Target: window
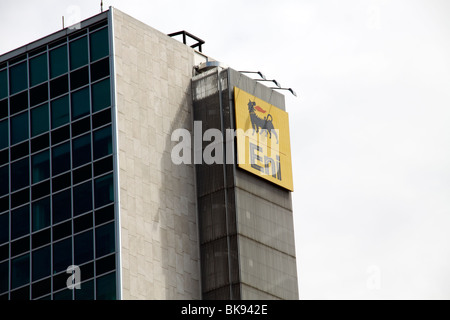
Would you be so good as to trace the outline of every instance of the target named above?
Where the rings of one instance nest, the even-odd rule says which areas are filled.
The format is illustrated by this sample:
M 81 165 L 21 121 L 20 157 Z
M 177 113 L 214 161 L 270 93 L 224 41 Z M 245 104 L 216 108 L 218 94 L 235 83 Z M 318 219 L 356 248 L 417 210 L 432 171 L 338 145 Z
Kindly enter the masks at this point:
M 9 243 L 0 246 L 0 261 L 6 260 L 10 256 L 9 251 Z M 9 225 L 8 223 L 8 227 L 9 229 Z
M 52 121 L 52 129 L 56 128 L 65 124 L 69 122 L 69 102 L 68 95 L 67 95 L 52 101 L 51 105 Z
M 6 262 L 0 263 L 0 293 L 2 293 L 8 291 L 9 277 L 9 263 L 7 260 Z
M 110 174 L 103 177 L 99 178 L 95 180 L 95 207 L 97 208 L 105 205 L 114 201 L 114 197 L 113 178 L 112 174 Z
M 30 286 L 28 286 L 12 291 L 10 294 L 10 300 L 29 300 L 30 298 Z
M 71 190 L 69 189 L 53 195 L 53 222 L 54 224 L 65 220 L 71 218 Z
M 29 132 L 28 123 L 28 112 L 24 112 L 11 118 L 11 144 L 15 144 L 22 141 L 26 139 L 28 139 Z
M 109 55 L 108 31 L 108 30 L 109 29 L 105 28 L 91 34 L 90 37 L 90 49 L 91 61 L 94 61 L 106 56 Z
M 26 158 L 15 162 L 11 164 L 11 191 L 15 191 L 20 189 L 28 185 L 29 185 L 29 158 Z
M 30 282 L 30 257 L 29 253 L 24 255 L 16 258 L 11 261 L 11 289 L 14 289 Z
M 44 83 L 31 89 L 30 90 L 30 106 L 33 106 L 39 104 L 48 100 L 48 83 Z
M 74 90 L 85 85 L 89 83 L 89 70 L 88 66 L 82 68 L 75 71 L 71 72 L 70 77 L 70 84 L 71 90 Z
M 57 97 L 66 93 L 69 91 L 68 82 L 68 75 L 65 75 L 50 81 L 50 97 L 53 98 Z
M 71 235 L 72 233 L 72 221 L 67 221 L 65 222 L 57 225 L 53 227 L 53 241 L 56 241 L 64 238 Z
M 73 209 L 74 216 L 81 214 L 88 211 L 92 210 L 92 185 L 91 180 L 87 182 L 82 184 L 75 187 L 74 186 L 73 193 L 73 197 L 74 211 Z
M 78 265 L 93 259 L 93 230 L 88 231 L 80 234 L 74 237 L 74 250 L 75 264 Z
M 9 135 L 8 120 L 3 120 L 5 121 L 0 121 L 0 150 L 9 146 Z
M 114 272 L 107 275 L 101 277 L 97 279 L 97 299 L 100 300 L 115 300 L 116 298 L 116 277 L 115 272 Z
M 24 91 L 22 92 L 10 97 L 10 114 L 12 115 L 27 109 L 28 107 L 28 91 Z
M 72 290 L 67 289 L 53 294 L 53 300 L 72 300 Z
M 110 91 L 110 82 L 109 78 L 106 79 L 92 85 L 92 112 L 95 112 L 106 108 L 110 106 L 111 102 Z
M 90 212 L 88 213 L 76 218 L 73 221 L 73 227 L 74 233 L 78 233 L 92 228 L 93 224 L 93 214 L 94 213 Z
M 57 77 L 58 76 L 67 72 L 68 68 L 67 55 L 67 45 L 64 45 L 60 47 L 51 51 L 50 52 L 50 72 L 51 78 Z
M 94 300 L 94 280 L 90 280 L 90 281 L 82 283 L 81 284 L 81 289 L 79 290 L 75 290 L 75 299 L 78 300 Z
M 0 120 L 8 116 L 8 99 L 3 99 L 5 100 L 0 101 Z
M 46 179 L 49 178 L 50 174 L 49 150 L 47 150 L 32 156 L 32 182 L 35 183 Z
M 9 169 L 8 165 L 7 165 L 0 168 L 0 197 L 9 193 Z
M 28 87 L 27 72 L 27 65 L 25 61 L 12 67 L 10 67 L 10 93 L 11 95 L 27 88 Z
M 35 283 L 33 283 L 32 286 L 32 299 L 35 299 L 39 297 L 47 294 L 51 292 L 51 280 L 52 279 L 48 278 Z
M 107 155 L 112 154 L 112 139 L 111 126 L 110 126 L 103 128 L 94 132 L 94 141 L 93 139 L 94 147 L 94 160 L 103 157 Z
M 91 81 L 95 81 L 105 77 L 109 75 L 109 58 L 106 58 L 92 64 L 91 67 Z
M 5 213 L 0 215 L 0 245 L 8 241 L 9 239 L 9 212 L 7 212 Z
M 90 112 L 90 104 L 89 87 L 82 89 L 73 93 L 72 94 L 72 120 L 74 120 L 86 115 Z
M 51 247 L 50 245 L 32 252 L 32 273 L 33 281 L 38 280 L 47 276 L 51 275 Z
M 30 233 L 29 227 L 30 223 L 29 210 L 29 204 L 18 209 L 12 211 L 11 214 L 11 238 L 12 240 Z
M 77 167 L 91 161 L 91 134 L 87 134 L 85 135 L 80 137 L 73 140 L 72 150 L 73 168 Z
M 70 143 L 66 142 L 52 149 L 52 175 L 54 176 L 64 172 L 70 169 Z
M 46 245 L 51 243 L 51 230 L 49 229 L 45 229 L 43 230 L 33 234 L 32 237 L 32 243 L 33 249 Z
M 4 70 L 0 72 L 0 100 L 8 95 L 8 89 L 7 74 L 7 70 Z
M 115 236 L 114 223 L 109 223 L 109 224 L 96 228 L 96 234 L 95 238 L 96 238 L 95 244 L 96 248 L 96 258 L 101 257 L 115 251 Z
M 31 152 L 33 153 L 38 151 L 49 147 L 49 134 L 47 133 L 43 135 L 42 135 L 31 140 Z
M 31 132 L 32 136 L 35 136 L 45 132 L 49 130 L 49 114 L 48 103 L 44 104 L 31 110 Z
M 71 70 L 75 69 L 84 65 L 88 63 L 88 54 L 87 41 L 87 37 L 83 37 L 81 38 L 76 40 L 70 43 L 70 64 Z
M 30 60 L 29 64 L 30 72 L 30 86 L 33 86 L 48 80 L 47 61 L 47 54 L 45 53 L 43 54 L 38 56 L 31 59 Z
M 73 239 L 69 238 L 53 244 L 53 274 L 57 273 L 61 271 L 65 271 L 72 263 L 72 240 Z
M 50 197 L 47 197 L 32 204 L 32 218 L 33 232 L 34 232 L 47 227 L 50 225 Z
M 87 117 L 72 123 L 71 128 L 72 126 L 72 137 L 75 137 L 90 131 L 91 127 L 90 125 L 91 121 L 90 117 Z

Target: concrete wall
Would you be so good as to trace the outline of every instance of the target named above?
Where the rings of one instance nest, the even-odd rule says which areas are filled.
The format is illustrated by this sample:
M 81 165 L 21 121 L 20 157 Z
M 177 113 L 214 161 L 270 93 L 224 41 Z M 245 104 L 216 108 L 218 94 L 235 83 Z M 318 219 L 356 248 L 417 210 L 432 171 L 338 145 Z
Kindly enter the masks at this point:
M 113 8 L 114 48 L 119 161 L 121 258 L 122 282 L 122 299 L 200 299 L 200 272 L 194 165 L 177 166 L 172 163 L 170 155 L 173 144 L 170 137 L 173 130 L 177 128 L 192 130 L 191 99 L 190 84 L 195 53 L 192 49 L 123 13 Z
M 242 299 L 298 299 L 298 292 L 292 205 L 291 192 L 237 168 L 235 178 L 236 189 L 237 223 L 241 280 L 241 293 Z M 285 104 L 284 95 L 269 88 L 230 68 L 230 90 L 235 86 L 285 111 Z

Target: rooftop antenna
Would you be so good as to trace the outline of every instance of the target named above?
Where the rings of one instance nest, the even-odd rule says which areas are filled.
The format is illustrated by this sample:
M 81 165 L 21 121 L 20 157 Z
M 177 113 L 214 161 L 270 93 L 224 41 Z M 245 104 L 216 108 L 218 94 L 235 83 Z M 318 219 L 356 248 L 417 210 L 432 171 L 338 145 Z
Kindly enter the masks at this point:
M 64 29 L 64 16 L 62 16 L 62 29 Z
M 101 8 L 101 12 L 103 12 L 103 0 L 101 0 L 100 6 Z

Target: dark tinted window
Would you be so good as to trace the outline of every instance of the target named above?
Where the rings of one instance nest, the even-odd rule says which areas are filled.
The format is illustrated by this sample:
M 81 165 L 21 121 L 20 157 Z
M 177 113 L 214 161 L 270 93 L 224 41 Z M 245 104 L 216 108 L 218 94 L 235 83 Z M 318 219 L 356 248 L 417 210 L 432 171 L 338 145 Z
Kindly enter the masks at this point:
M 69 44 L 70 48 L 70 64 L 71 70 L 75 69 L 84 65 L 88 63 L 88 56 L 87 37 L 83 37 L 74 41 Z
M 74 215 L 78 215 L 88 211 L 92 210 L 92 185 L 91 180 L 87 182 L 82 184 L 75 187 L 74 186 L 73 193 Z
M 91 81 L 95 81 L 105 77 L 109 75 L 109 57 L 105 59 L 101 60 L 92 64 L 91 67 Z
M 31 59 L 30 60 L 29 64 L 30 72 L 30 85 L 33 86 L 45 81 L 48 80 L 47 61 L 47 53 L 38 56 Z
M 15 162 L 11 164 L 11 191 L 15 191 L 20 189 L 28 185 L 29 185 L 29 158 L 25 158 L 23 159 Z
M 74 237 L 74 248 L 75 252 L 74 254 L 75 260 L 75 264 L 78 265 L 93 259 L 93 231 L 89 229 L 89 231 L 79 234 Z
M 44 228 L 49 226 L 50 224 L 50 197 L 49 197 L 42 199 L 33 203 L 32 206 L 32 218 L 33 232 Z
M 8 120 L 3 120 L 5 121 L 0 121 L 0 150 L 9 146 L 9 131 Z
M 2 293 L 8 291 L 9 279 L 9 263 L 7 260 L 6 262 L 0 263 L 0 293 Z
M 11 239 L 15 239 L 30 233 L 30 222 L 29 205 L 26 205 L 11 212 Z
M 50 51 L 50 72 L 51 78 L 53 78 L 67 72 L 68 68 L 67 53 L 67 45 L 65 45 Z
M 81 289 L 79 290 L 75 290 L 75 299 L 78 300 L 94 300 L 95 296 L 94 295 L 94 280 L 90 280 L 81 284 Z
M 7 70 L 4 70 L 0 72 L 0 100 L 8 95 L 8 91 L 7 74 Z
M 71 190 L 69 189 L 56 194 L 53 194 L 53 223 L 57 223 L 65 220 L 70 218 L 71 216 Z
M 96 228 L 96 237 L 95 235 L 96 240 L 95 245 L 96 243 L 96 257 L 101 257 L 105 255 L 109 254 L 115 251 L 115 236 L 114 223 L 109 223 L 109 224 Z
M 30 282 L 30 256 L 31 255 L 27 254 L 11 260 L 11 285 L 12 289 L 16 288 Z
M 67 95 L 52 101 L 51 105 L 52 121 L 52 129 L 56 128 L 69 122 L 69 102 L 68 95 Z
M 115 272 L 114 272 L 107 275 L 101 277 L 97 279 L 97 299 L 100 300 L 115 300 L 116 298 L 116 279 Z
M 67 269 L 72 263 L 72 240 L 73 239 L 69 238 L 53 244 L 53 270 L 55 273 L 61 271 L 67 270 Z
M 43 102 L 47 100 L 48 98 L 48 85 L 49 84 L 45 83 L 43 84 L 38 86 L 31 89 L 30 92 L 30 106 L 33 106 Z
M 0 167 L 0 197 L 9 193 L 9 168 L 7 164 L 6 166 Z
M 31 130 L 32 136 L 35 136 L 45 132 L 49 130 L 49 114 L 48 103 L 47 103 L 43 105 L 35 108 L 31 110 Z
M 94 132 L 94 149 L 93 147 L 94 153 L 94 160 L 103 157 L 107 155 L 112 154 L 112 137 L 111 126 L 110 126 L 103 128 Z
M 7 212 L 0 215 L 0 245 L 8 241 L 9 239 L 9 212 Z
M 25 61 L 12 67 L 10 67 L 10 94 L 13 94 L 23 90 L 27 88 L 28 87 L 27 74 L 27 65 Z
M 45 151 L 41 152 L 32 156 L 32 182 L 35 183 L 39 182 L 46 179 L 50 177 L 50 154 L 49 149 Z
M 90 37 L 90 47 L 91 61 L 94 61 L 106 56 L 109 55 L 108 29 L 104 28 L 91 34 Z
M 70 143 L 66 142 L 52 149 L 52 174 L 55 175 L 59 174 L 66 171 L 70 169 Z
M 11 118 L 11 144 L 14 144 L 22 141 L 26 139 L 28 139 L 29 132 L 28 123 L 28 112 L 24 112 Z
M 110 88 L 110 82 L 109 78 L 106 79 L 92 85 L 92 112 L 95 112 L 101 110 L 110 106 L 111 105 Z
M 28 91 L 25 91 L 11 97 L 10 100 L 10 114 L 12 115 L 16 113 L 20 112 L 28 108 Z
M 72 119 L 74 120 L 86 115 L 90 112 L 90 101 L 89 88 L 87 87 L 85 88 L 72 93 Z
M 33 277 L 33 281 L 38 280 L 47 276 L 51 274 L 51 246 L 46 246 L 46 247 L 33 251 L 32 258 L 33 267 L 32 269 Z
M 73 168 L 77 167 L 91 161 L 91 137 L 90 133 L 80 137 L 73 140 L 72 150 Z
M 95 207 L 97 208 L 105 205 L 114 201 L 114 191 L 113 178 L 112 174 L 110 174 L 103 177 L 95 179 Z

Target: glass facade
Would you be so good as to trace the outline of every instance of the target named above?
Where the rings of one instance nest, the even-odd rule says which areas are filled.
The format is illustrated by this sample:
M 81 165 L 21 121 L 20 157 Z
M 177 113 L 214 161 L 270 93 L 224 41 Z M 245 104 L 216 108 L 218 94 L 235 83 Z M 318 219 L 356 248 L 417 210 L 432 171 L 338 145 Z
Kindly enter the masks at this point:
M 63 300 L 116 299 L 116 263 L 115 214 L 116 198 L 114 187 L 111 113 L 110 58 L 107 20 L 104 20 L 0 64 L 0 299 L 44 299 Z M 65 271 L 72 265 L 79 266 L 81 273 L 81 290 L 68 290 L 66 282 L 71 275 Z

